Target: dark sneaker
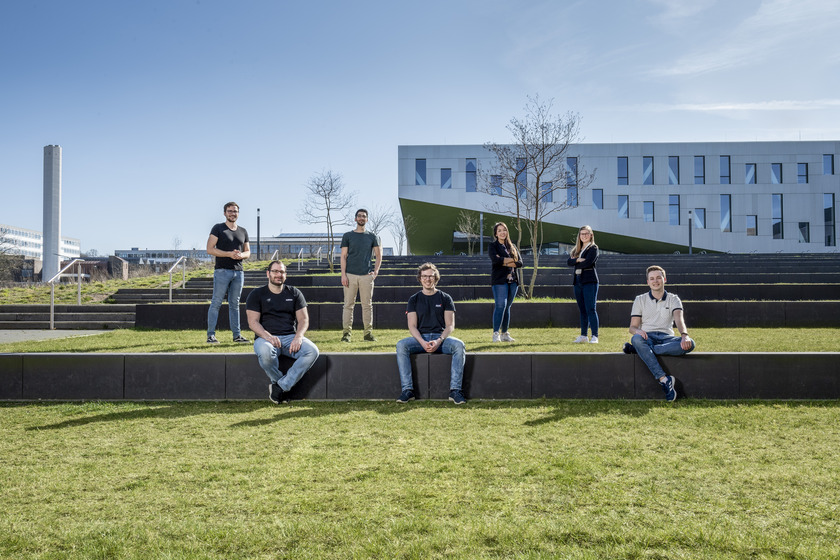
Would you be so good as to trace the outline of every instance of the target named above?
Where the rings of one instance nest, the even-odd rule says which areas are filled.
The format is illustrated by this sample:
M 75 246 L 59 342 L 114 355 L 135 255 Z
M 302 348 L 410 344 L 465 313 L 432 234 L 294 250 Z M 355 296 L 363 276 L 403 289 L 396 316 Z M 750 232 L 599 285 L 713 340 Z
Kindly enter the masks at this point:
M 235 343 L 242 343 L 249 344 L 252 342 L 251 341 L 244 337 L 240 335 L 240 336 L 234 338 L 233 341 Z
M 403 404 L 407 403 L 410 401 L 415 400 L 415 395 L 412 389 L 402 390 L 402 392 L 396 401 L 397 402 Z
M 372 342 L 376 342 L 377 340 L 375 336 L 374 336 L 372 332 L 369 332 L 364 335 L 364 341 Z
M 635 347 L 630 343 L 625 343 L 623 348 L 623 352 L 626 354 L 635 354 L 637 353 Z
M 342 342 L 350 343 L 351 341 L 351 333 L 349 332 L 344 332 L 342 336 L 341 341 Z
M 288 403 L 290 399 L 287 392 L 283 391 L 279 384 L 275 383 L 271 383 L 269 386 L 269 396 L 270 400 L 276 404 Z
M 665 397 L 667 402 L 674 402 L 677 398 L 677 393 L 675 387 L 675 378 L 669 375 L 665 377 L 665 381 L 660 381 L 660 384 L 662 387 L 666 397 Z
M 449 401 L 457 405 L 465 404 L 466 400 L 461 390 L 450 390 Z
M 219 342 L 216 338 L 215 335 L 209 335 L 207 338 L 207 343 L 210 344 L 219 344 Z

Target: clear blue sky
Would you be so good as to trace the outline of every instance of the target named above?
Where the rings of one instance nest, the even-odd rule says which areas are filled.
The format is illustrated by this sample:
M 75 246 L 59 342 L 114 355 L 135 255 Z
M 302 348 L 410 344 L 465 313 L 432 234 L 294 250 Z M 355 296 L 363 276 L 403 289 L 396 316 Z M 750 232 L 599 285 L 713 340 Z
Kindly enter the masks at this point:
M 231 0 L 28 0 L 0 3 L 0 222 L 41 230 L 43 145 L 58 144 L 63 148 L 63 235 L 82 239 L 82 250 L 95 249 L 104 254 L 131 247 L 169 248 L 177 236 L 184 248 L 203 247 L 212 224 L 222 220 L 222 203 L 233 199 L 241 205 L 241 224 L 256 236 L 255 208 L 261 207 L 263 235 L 317 230 L 297 222 L 304 183 L 324 168 L 340 172 L 362 206 L 390 205 L 397 209 L 397 146 L 403 144 L 476 144 L 507 141 L 506 122 L 522 113 L 528 94 L 554 100 L 556 113 L 579 112 L 585 142 L 788 140 L 840 140 L 840 4 L 835 0 L 748 0 L 476 1 L 374 2 Z

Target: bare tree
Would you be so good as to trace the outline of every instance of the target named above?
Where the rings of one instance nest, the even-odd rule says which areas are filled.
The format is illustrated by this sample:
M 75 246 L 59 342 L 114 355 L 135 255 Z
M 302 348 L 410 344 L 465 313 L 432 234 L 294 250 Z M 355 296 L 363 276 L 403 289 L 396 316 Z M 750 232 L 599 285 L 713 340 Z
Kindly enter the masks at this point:
M 346 191 L 341 174 L 330 170 L 319 172 L 309 179 L 306 185 L 307 196 L 300 214 L 300 221 L 307 224 L 325 224 L 327 231 L 329 251 L 331 255 L 334 246 L 335 226 L 346 222 L 344 217 L 354 204 L 355 193 Z M 334 266 L 332 258 L 328 259 L 330 272 L 334 272 Z
M 396 213 L 392 206 L 388 205 L 383 205 L 377 204 L 368 209 L 368 220 L 366 226 L 366 230 L 370 231 L 379 236 L 386 230 L 390 229 L 392 225 L 397 219 Z
M 21 252 L 15 245 L 13 241 L 4 228 L 0 228 L 0 280 L 9 281 L 13 279 L 15 270 L 19 267 L 20 258 L 18 256 Z
M 481 234 L 478 216 L 473 212 L 465 210 L 462 210 L 458 215 L 456 223 L 456 228 L 467 237 L 468 255 L 473 256 L 475 244 Z
M 536 96 L 527 99 L 524 118 L 512 118 L 506 128 L 513 138 L 510 144 L 487 143 L 483 146 L 495 156 L 495 164 L 483 172 L 481 191 L 498 196 L 501 200 L 488 205 L 494 212 L 511 215 L 514 219 L 520 245 L 523 233 L 528 233 L 533 255 L 533 268 L 529 285 L 523 289 L 527 298 L 532 295 L 539 267 L 539 257 L 543 239 L 543 222 L 551 214 L 577 205 L 579 192 L 591 185 L 596 172 L 585 173 L 572 151 L 574 144 L 581 142 L 579 114 L 569 112 L 564 115 L 552 115 L 553 100 L 543 102 Z
M 406 245 L 408 235 L 414 231 L 417 225 L 417 220 L 411 215 L 405 215 L 401 221 L 398 217 L 389 226 L 389 230 L 392 234 L 397 244 L 397 253 L 402 256 L 403 249 Z

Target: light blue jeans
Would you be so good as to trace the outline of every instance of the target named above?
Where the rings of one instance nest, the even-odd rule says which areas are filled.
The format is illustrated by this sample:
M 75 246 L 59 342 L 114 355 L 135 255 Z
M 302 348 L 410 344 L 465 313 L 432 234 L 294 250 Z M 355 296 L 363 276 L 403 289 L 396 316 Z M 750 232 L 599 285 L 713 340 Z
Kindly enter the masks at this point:
M 254 350 L 260 365 L 273 383 L 277 383 L 284 391 L 289 391 L 312 366 L 319 356 L 319 350 L 315 344 L 304 337 L 299 350 L 293 354 L 289 349 L 295 334 L 278 336 L 281 342 L 281 348 L 277 348 L 263 338 L 256 338 L 254 345 Z M 295 359 L 294 363 L 285 374 L 279 370 L 279 354 Z
M 492 287 L 495 303 L 493 318 L 493 331 L 503 333 L 508 331 L 511 315 L 510 311 L 516 294 L 518 289 L 518 284 L 514 282 L 510 283 L 498 284 L 492 285 Z
M 681 346 L 681 338 L 660 332 L 647 332 L 647 340 L 637 334 L 632 336 L 631 343 L 642 360 L 657 380 L 666 375 L 657 358 L 656 355 L 680 356 L 684 355 L 694 350 L 695 344 L 692 339 L 692 348 L 689 350 L 683 350 Z
M 461 390 L 462 386 L 466 350 L 464 343 L 460 340 L 451 336 L 446 338 L 435 353 L 440 353 L 452 355 L 450 381 L 450 390 Z M 425 353 L 425 350 L 415 338 L 409 337 L 401 340 L 397 343 L 396 350 L 401 386 L 402 391 L 413 389 L 413 382 L 410 355 Z M 440 338 L 439 334 L 422 334 L 424 340 L 431 341 Z
M 244 282 L 244 272 L 230 269 L 215 269 L 214 274 L 213 293 L 207 319 L 208 324 L 207 331 L 208 337 L 215 335 L 218 316 L 223 300 L 227 296 L 229 308 L 229 317 L 230 327 L 234 338 L 241 336 L 239 303 Z

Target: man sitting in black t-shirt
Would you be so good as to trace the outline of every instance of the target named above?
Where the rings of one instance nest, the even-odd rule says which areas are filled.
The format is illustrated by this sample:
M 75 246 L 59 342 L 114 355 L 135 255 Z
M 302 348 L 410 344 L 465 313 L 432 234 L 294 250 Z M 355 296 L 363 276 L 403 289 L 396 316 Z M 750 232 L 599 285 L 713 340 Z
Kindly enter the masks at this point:
M 252 290 L 246 301 L 246 310 L 249 328 L 258 336 L 254 344 L 254 350 L 262 367 L 270 379 L 269 392 L 270 400 L 278 404 L 289 401 L 288 392 L 311 367 L 319 356 L 319 350 L 315 344 L 303 336 L 309 325 L 307 304 L 303 295 L 296 287 L 285 285 L 286 275 L 286 266 L 280 261 L 272 261 L 267 269 L 268 285 Z M 294 363 L 284 375 L 279 369 L 279 353 L 295 359 Z
M 452 354 L 449 400 L 457 405 L 466 403 L 462 390 L 463 373 L 465 361 L 465 344 L 451 335 L 455 327 L 455 307 L 452 298 L 444 292 L 437 289 L 436 285 L 440 279 L 440 273 L 433 263 L 425 263 L 419 267 L 418 277 L 423 289 L 410 297 L 406 310 L 409 333 L 413 336 L 398 341 L 396 348 L 398 365 L 402 392 L 396 402 L 405 403 L 415 399 L 410 358 L 410 354 L 423 353 L 422 352 Z

